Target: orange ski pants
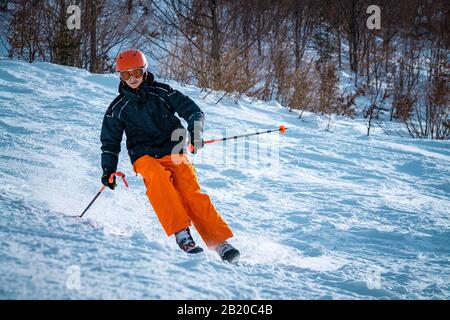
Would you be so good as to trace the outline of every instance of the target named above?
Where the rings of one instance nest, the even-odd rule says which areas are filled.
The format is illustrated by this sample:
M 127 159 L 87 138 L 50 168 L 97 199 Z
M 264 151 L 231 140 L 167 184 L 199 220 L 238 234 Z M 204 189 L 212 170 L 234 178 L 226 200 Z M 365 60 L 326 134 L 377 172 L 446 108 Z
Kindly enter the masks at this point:
M 155 212 L 163 228 L 168 236 L 173 234 L 193 224 L 208 247 L 214 248 L 220 243 L 233 236 L 231 229 L 216 210 L 211 202 L 210 197 L 206 194 L 201 192 L 200 188 L 193 165 L 189 161 L 186 155 L 183 154 L 179 155 L 168 155 L 161 158 L 156 158 L 146 155 L 139 158 L 133 165 L 134 171 L 142 176 L 147 189 L 146 193 Z

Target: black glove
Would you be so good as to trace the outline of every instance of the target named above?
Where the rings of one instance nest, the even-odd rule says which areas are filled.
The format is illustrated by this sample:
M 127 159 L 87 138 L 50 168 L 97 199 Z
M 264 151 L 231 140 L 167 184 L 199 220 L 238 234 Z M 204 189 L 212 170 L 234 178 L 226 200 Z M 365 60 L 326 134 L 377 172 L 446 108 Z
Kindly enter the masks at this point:
M 101 178 L 101 180 L 102 184 L 108 187 L 112 190 L 114 190 L 117 185 L 116 182 L 116 178 L 117 177 L 113 176 L 113 182 L 111 183 L 110 184 L 109 179 L 112 173 L 114 173 L 114 171 L 107 169 L 103 169 L 103 174 Z
M 190 137 L 190 143 L 193 148 L 189 150 L 194 154 L 196 154 L 198 150 L 204 147 L 203 133 L 203 129 L 204 119 L 202 114 L 198 114 L 200 115 L 194 119 L 188 125 L 188 130 Z
M 196 140 L 192 141 L 191 139 L 190 148 L 190 152 L 194 154 L 196 154 L 198 150 L 204 147 L 204 140 L 202 139 L 198 140 Z M 191 134 L 191 138 L 193 135 L 194 134 Z

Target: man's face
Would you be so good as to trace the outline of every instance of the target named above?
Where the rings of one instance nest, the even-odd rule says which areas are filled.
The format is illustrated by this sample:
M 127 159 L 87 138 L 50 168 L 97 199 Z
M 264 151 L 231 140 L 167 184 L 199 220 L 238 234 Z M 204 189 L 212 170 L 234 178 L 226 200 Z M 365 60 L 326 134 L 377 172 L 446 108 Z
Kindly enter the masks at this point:
M 143 76 L 142 76 L 139 78 L 135 78 L 132 76 L 127 82 L 126 80 L 127 85 L 133 89 L 135 89 L 139 87 L 143 81 Z
M 125 81 L 127 85 L 133 89 L 135 89 L 139 87 L 143 81 L 143 78 L 145 70 L 142 68 L 136 68 L 138 69 L 133 69 L 120 72 L 120 78 L 124 81 Z

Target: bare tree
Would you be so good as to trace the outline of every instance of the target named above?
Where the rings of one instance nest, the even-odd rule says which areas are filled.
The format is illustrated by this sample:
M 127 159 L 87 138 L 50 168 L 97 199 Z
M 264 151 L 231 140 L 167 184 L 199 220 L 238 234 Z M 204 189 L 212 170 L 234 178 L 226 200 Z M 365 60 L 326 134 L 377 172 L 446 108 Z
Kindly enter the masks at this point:
M 223 91 L 223 95 L 238 97 L 244 94 L 262 99 L 275 99 L 290 109 L 308 110 L 329 115 L 333 113 L 353 116 L 357 97 L 364 93 L 370 102 L 363 114 L 368 118 L 368 134 L 374 121 L 380 121 L 390 99 L 390 119 L 404 122 L 412 137 L 448 138 L 448 64 L 450 7 L 447 0 L 380 0 L 378 4 L 382 11 L 382 30 L 370 30 L 366 27 L 367 7 L 373 3 L 368 0 L 338 0 L 331 2 L 323 0 L 118 0 L 77 0 L 77 4 L 81 9 L 81 29 L 69 30 L 66 25 L 68 6 L 73 3 L 68 0 L 13 0 L 0 3 L 0 14 L 3 27 L 0 36 L 11 57 L 32 61 L 39 60 L 80 67 L 93 72 L 112 72 L 115 55 L 122 49 L 136 46 L 149 53 L 153 65 L 158 64 L 160 76 L 198 85 L 209 94 L 213 90 Z M 338 69 L 349 68 L 354 79 L 354 90 L 342 92 L 339 86 Z

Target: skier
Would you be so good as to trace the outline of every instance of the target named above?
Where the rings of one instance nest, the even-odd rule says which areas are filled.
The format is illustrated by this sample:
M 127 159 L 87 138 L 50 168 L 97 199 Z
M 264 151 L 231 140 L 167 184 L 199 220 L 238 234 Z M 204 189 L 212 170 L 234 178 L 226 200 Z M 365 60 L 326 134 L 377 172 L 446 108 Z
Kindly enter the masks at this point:
M 203 133 L 204 115 L 200 108 L 188 97 L 168 85 L 154 80 L 153 74 L 149 72 L 146 58 L 141 51 L 132 49 L 121 52 L 116 59 L 116 70 L 120 77 L 119 94 L 109 106 L 104 116 L 101 133 L 101 164 L 103 172 L 101 179 L 102 184 L 114 190 L 116 182 L 109 183 L 110 174 L 116 172 L 123 134 L 125 130 L 127 150 L 135 172 L 143 177 L 147 196 L 163 228 L 168 236 L 174 235 L 178 246 L 184 251 L 191 254 L 203 252 L 202 248 L 196 245 L 191 235 L 189 225 L 193 224 L 208 247 L 215 250 L 224 261 L 232 262 L 239 258 L 239 251 L 231 245 L 226 240 L 233 236 L 232 231 L 214 207 L 208 195 L 201 192 L 194 167 L 183 152 L 183 148 L 176 148 L 180 143 L 179 139 L 172 139 L 173 131 L 179 129 L 186 131 L 176 114 L 187 121 L 192 149 L 192 154 L 204 146 Z

